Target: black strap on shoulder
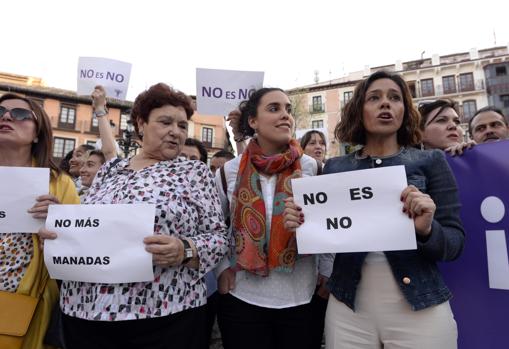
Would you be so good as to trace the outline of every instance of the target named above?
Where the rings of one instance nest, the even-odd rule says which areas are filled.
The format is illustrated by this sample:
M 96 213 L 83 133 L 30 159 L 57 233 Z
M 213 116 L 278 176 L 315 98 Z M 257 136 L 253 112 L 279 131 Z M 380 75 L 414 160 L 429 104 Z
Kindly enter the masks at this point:
M 227 194 L 227 185 L 225 172 L 224 170 L 224 166 L 221 166 L 220 168 L 221 184 L 222 182 L 223 191 L 228 201 Z
M 229 200 L 228 201 L 227 187 L 226 174 L 225 176 L 224 166 L 221 166 L 220 169 L 221 182 L 223 189 L 224 194 L 226 199 L 227 206 L 229 209 L 230 205 Z M 226 217 L 225 221 L 227 228 L 229 228 L 231 221 L 229 216 L 227 217 Z

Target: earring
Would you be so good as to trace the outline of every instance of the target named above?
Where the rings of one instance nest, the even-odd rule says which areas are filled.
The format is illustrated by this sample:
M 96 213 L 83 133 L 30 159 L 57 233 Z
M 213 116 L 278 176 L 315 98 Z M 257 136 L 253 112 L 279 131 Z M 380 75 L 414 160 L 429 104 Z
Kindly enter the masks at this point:
M 39 139 L 36 137 L 33 141 L 33 143 L 38 143 Z

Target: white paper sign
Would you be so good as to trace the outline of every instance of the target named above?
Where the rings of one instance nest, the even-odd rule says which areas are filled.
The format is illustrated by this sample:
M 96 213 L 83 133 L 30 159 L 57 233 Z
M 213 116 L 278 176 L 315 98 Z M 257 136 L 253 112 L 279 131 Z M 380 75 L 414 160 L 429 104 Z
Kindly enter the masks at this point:
M 292 185 L 295 201 L 302 209 L 306 220 L 297 230 L 297 240 L 298 250 L 300 254 L 313 253 L 362 252 L 416 249 L 416 239 L 413 221 L 402 211 L 403 204 L 400 200 L 401 193 L 407 185 L 406 176 L 404 166 L 391 166 L 379 168 L 355 171 L 302 178 L 292 180 Z
M 145 251 L 144 238 L 153 234 L 155 214 L 155 205 L 135 204 L 120 204 L 116 205 L 51 205 L 46 223 L 46 229 L 56 232 L 58 236 L 55 240 L 46 240 L 44 246 L 44 256 L 46 265 L 52 278 L 64 280 L 68 280 L 103 283 L 117 283 L 150 281 L 154 279 L 153 271 L 152 254 Z
M 196 97 L 197 107 L 198 113 L 206 115 L 220 115 L 227 116 L 229 112 L 237 108 L 242 101 L 247 100 L 252 92 L 263 87 L 264 72 L 240 71 L 196 68 L 196 84 L 197 88 Z
M 80 57 L 78 62 L 77 81 L 77 91 L 78 95 L 91 95 L 95 86 L 102 85 L 106 91 L 107 97 L 125 100 L 128 88 L 132 64 L 107 58 L 87 57 Z
M 44 220 L 34 218 L 27 212 L 36 202 L 36 196 L 45 195 L 49 193 L 49 168 L 19 167 L 0 167 L 0 233 L 24 233 L 37 232 L 44 224 Z

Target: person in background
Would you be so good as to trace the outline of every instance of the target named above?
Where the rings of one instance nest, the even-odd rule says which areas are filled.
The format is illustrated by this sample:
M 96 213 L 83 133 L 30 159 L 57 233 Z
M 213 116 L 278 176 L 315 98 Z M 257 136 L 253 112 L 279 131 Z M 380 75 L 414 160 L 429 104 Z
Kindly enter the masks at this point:
M 70 151 L 60 160 L 60 161 L 58 165 L 59 169 L 71 177 L 72 177 L 69 172 L 70 166 L 69 162 L 73 155 L 74 149 Z
M 92 106 L 94 115 L 98 120 L 98 125 L 101 144 L 101 150 L 89 150 L 82 158 L 84 161 L 79 173 L 80 173 L 81 188 L 79 192 L 80 198 L 83 199 L 92 183 L 98 171 L 103 164 L 117 156 L 117 147 L 108 117 L 108 110 L 106 106 L 106 94 L 105 90 L 101 85 L 97 85 L 91 95 L 92 101 Z
M 35 101 L 29 98 L 8 93 L 0 96 L 0 166 L 33 167 L 50 168 L 49 194 L 37 197 L 34 207 L 28 209 L 34 218 L 46 219 L 49 205 L 58 204 L 79 204 L 79 200 L 72 180 L 57 167 L 52 158 L 52 130 L 49 117 L 40 105 Z M 39 290 L 43 290 L 42 295 L 25 337 L 21 337 L 23 349 L 44 349 L 43 341 L 50 319 L 52 307 L 57 298 L 58 290 L 54 280 L 50 280 L 44 262 L 42 253 L 39 249 L 39 240 L 37 234 L 27 233 L 0 233 L 0 292 L 9 292 L 17 294 L 38 297 Z M 12 344 L 3 342 L 4 338 L 0 335 L 0 348 L 10 348 Z M 0 317 L 3 312 L 0 308 Z
M 214 324 L 216 318 L 218 299 L 219 296 L 217 292 L 217 281 L 213 271 L 209 271 L 205 276 L 205 280 L 207 289 L 207 304 L 205 305 L 206 313 L 206 321 L 207 331 L 205 335 L 206 339 L 204 349 L 208 348 L 210 341 Z M 180 154 L 181 157 L 185 157 L 187 160 L 200 161 L 205 164 L 207 164 L 207 152 L 203 143 L 195 139 L 187 138 L 184 144 L 184 146 Z
M 69 170 L 68 172 L 72 178 L 78 192 L 81 192 L 82 186 L 80 176 L 80 170 L 83 165 L 88 151 L 95 150 L 94 146 L 87 144 L 82 144 L 73 150 L 72 155 L 69 161 Z
M 327 151 L 326 146 L 326 140 L 325 136 L 321 131 L 315 130 L 310 130 L 303 135 L 300 142 L 302 148 L 305 154 L 310 156 L 323 163 L 325 162 L 326 152 Z
M 276 348 L 308 349 L 311 345 L 311 332 L 312 312 L 310 303 L 317 281 L 317 261 L 315 256 L 303 256 L 297 254 L 295 234 L 286 230 L 282 225 L 283 199 L 291 195 L 290 178 L 317 175 L 317 161 L 303 153 L 297 141 L 292 138 L 295 122 L 292 114 L 290 100 L 283 90 L 276 88 L 263 88 L 253 93 L 247 101 L 242 102 L 239 108 L 240 117 L 238 126 L 241 137 L 253 137 L 241 155 L 224 164 L 226 189 L 221 178 L 220 171 L 216 171 L 216 182 L 225 215 L 231 218 L 230 230 L 232 247 L 229 258 L 225 258 L 217 269 L 219 291 L 222 295 L 218 311 L 218 320 L 225 349 Z
M 234 154 L 228 151 L 224 150 L 220 150 L 213 155 L 210 162 L 210 169 L 213 174 L 215 174 L 217 170 L 221 168 L 226 162 L 235 158 Z
M 329 278 L 319 274 L 317 281 L 317 285 L 311 302 L 313 318 L 312 326 L 313 336 L 312 348 L 319 349 L 321 348 L 323 340 L 325 315 L 329 296 L 329 291 L 326 285 Z M 320 162 L 320 167 L 325 162 L 326 150 L 326 140 L 325 136 L 321 131 L 315 130 L 310 130 L 303 135 L 300 141 L 301 147 L 306 155 L 310 156 Z M 324 259 L 329 259 L 332 265 L 334 258 L 334 254 L 325 254 L 321 257 Z M 321 174 L 321 167 L 318 173 Z
M 364 146 L 357 152 L 328 160 L 324 168 L 324 174 L 363 170 L 378 167 L 405 165 L 408 184 L 399 197 L 403 214 L 413 221 L 417 243 L 417 250 L 344 253 L 336 253 L 333 271 L 328 284 L 331 293 L 325 321 L 326 345 L 327 349 L 386 348 L 457 348 L 457 327 L 449 303 L 451 293 L 443 281 L 437 265 L 438 261 L 450 261 L 459 257 L 464 247 L 464 230 L 459 216 L 460 206 L 456 182 L 441 150 L 421 150 L 414 147 L 421 142 L 420 115 L 413 105 L 410 90 L 401 76 L 390 72 L 380 71 L 374 73 L 357 85 L 352 98 L 345 107 L 342 117 L 335 130 L 336 138 L 341 142 Z M 290 198 L 285 205 L 285 228 L 296 229 L 305 218 L 297 205 Z
M 206 149 L 202 142 L 192 138 L 187 138 L 181 151 L 179 156 L 183 156 L 189 160 L 199 160 L 206 164 L 208 159 L 208 154 Z
M 502 111 L 494 107 L 488 106 L 477 111 L 469 121 L 469 131 L 474 141 L 478 143 L 478 144 L 490 142 L 507 139 L 509 138 L 509 125 L 507 120 Z
M 206 294 L 204 275 L 215 267 L 227 252 L 228 245 L 224 221 L 214 179 L 207 166 L 199 161 L 191 161 L 179 156 L 187 136 L 189 120 L 193 113 L 189 97 L 161 82 L 140 93 L 134 103 L 131 116 L 136 134 L 142 142 L 141 152 L 131 157 L 120 161 L 113 159 L 100 168 L 83 204 L 124 204 L 145 203 L 157 205 L 153 231 L 148 232 L 144 242 L 146 250 L 153 255 L 154 281 L 148 282 L 113 284 L 100 284 L 63 280 L 59 301 L 63 312 L 62 322 L 66 344 L 71 349 L 90 348 L 142 348 L 146 349 L 181 348 L 202 349 L 206 338 L 205 312 Z M 58 238 L 56 233 L 44 230 L 39 233 L 44 238 Z M 83 294 L 95 296 L 83 298 Z M 145 187 L 152 190 L 138 190 Z
M 418 109 L 421 116 L 420 128 L 423 134 L 422 141 L 422 145 L 424 149 L 438 149 L 449 152 L 453 155 L 461 155 L 465 149 L 469 149 L 476 143 L 472 141 L 466 142 L 463 141 L 464 132 L 460 126 L 461 121 L 457 109 L 457 103 L 448 99 L 441 99 L 427 102 L 421 102 Z

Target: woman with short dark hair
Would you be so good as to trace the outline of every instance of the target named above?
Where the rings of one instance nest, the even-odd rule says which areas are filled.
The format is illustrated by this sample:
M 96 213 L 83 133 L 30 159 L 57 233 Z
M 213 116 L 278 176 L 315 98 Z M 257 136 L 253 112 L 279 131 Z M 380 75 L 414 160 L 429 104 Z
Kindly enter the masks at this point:
M 439 149 L 449 152 L 454 155 L 461 155 L 466 148 L 471 147 L 476 143 L 472 141 L 468 142 L 463 142 L 463 131 L 460 125 L 461 122 L 458 114 L 457 103 L 452 100 L 446 99 L 441 99 L 432 101 L 424 101 L 419 104 L 418 109 L 421 116 L 420 128 L 423 134 L 422 145 L 423 149 Z
M 205 315 L 206 291 L 204 275 L 218 263 L 227 251 L 226 231 L 214 179 L 206 165 L 198 161 L 189 161 L 179 156 L 188 132 L 188 122 L 193 113 L 189 97 L 160 82 L 141 93 L 135 100 L 131 115 L 137 135 L 142 141 L 141 151 L 132 157 L 120 160 L 113 159 L 105 163 L 99 171 L 84 201 L 85 204 L 124 204 L 145 203 L 157 205 L 154 228 L 144 240 L 146 250 L 153 254 L 154 280 L 150 282 L 125 283 L 109 285 L 74 281 L 63 281 L 61 290 L 60 303 L 63 313 L 63 325 L 66 344 L 69 348 L 203 348 L 205 341 Z M 45 238 L 56 238 L 56 234 L 44 231 Z

